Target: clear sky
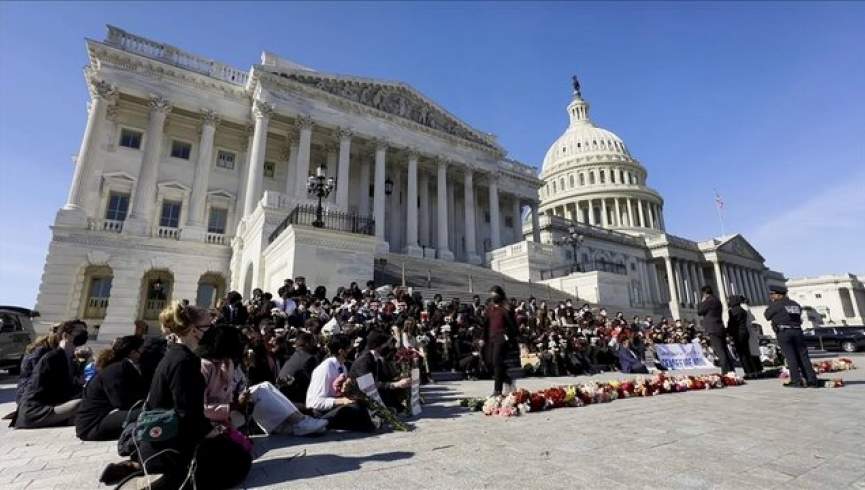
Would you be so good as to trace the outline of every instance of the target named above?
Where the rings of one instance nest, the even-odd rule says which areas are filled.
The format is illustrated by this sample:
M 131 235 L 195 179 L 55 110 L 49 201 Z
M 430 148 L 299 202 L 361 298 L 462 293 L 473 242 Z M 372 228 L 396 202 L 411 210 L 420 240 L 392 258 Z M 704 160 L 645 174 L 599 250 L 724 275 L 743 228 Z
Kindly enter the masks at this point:
M 495 133 L 513 158 L 539 166 L 547 149 L 566 127 L 571 74 L 578 74 L 595 123 L 618 134 L 648 170 L 648 183 L 663 195 L 668 232 L 698 241 L 721 233 L 712 195 L 716 188 L 726 202 L 726 231 L 742 233 L 767 259 L 767 265 L 790 276 L 865 271 L 865 4 L 856 2 L 650 3 L 309 3 L 46 3 L 0 3 L 0 212 L 0 304 L 34 305 L 55 212 L 65 201 L 72 172 L 71 156 L 78 151 L 86 117 L 87 95 L 81 69 L 88 62 L 83 38 L 103 39 L 107 23 L 247 70 L 265 49 L 314 69 L 407 82 L 480 130 Z

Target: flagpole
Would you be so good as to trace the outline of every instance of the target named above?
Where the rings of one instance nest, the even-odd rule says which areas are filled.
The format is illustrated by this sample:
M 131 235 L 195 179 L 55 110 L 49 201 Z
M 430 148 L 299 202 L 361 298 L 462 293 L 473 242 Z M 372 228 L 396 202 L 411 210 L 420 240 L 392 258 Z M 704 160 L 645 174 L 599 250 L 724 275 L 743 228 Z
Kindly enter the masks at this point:
M 721 236 L 724 237 L 726 236 L 724 222 L 723 218 L 722 209 L 724 206 L 724 202 L 719 194 L 716 189 L 714 190 L 715 196 L 715 205 L 721 229 Z

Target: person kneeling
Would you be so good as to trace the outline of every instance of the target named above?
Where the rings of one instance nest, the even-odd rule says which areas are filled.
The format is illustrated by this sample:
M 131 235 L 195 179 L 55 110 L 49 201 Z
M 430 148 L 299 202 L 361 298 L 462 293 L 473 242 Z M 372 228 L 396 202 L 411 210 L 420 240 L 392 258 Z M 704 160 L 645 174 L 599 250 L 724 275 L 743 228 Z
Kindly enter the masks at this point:
M 96 362 L 98 371 L 94 378 L 86 385 L 83 398 L 76 419 L 76 433 L 79 439 L 86 441 L 105 441 L 118 439 L 127 420 L 135 420 L 140 411 L 140 407 L 133 409 L 136 404 L 145 398 L 148 388 L 138 366 L 141 348 L 144 342 L 142 337 L 132 335 L 118 338 L 112 347 L 100 353 Z

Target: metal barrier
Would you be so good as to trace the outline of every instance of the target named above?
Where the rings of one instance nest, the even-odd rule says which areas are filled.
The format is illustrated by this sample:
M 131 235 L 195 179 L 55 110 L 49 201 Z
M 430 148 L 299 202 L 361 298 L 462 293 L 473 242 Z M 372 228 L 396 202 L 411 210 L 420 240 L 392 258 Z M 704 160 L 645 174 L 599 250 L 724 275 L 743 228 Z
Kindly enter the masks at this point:
M 351 213 L 329 210 L 324 210 L 322 214 L 319 228 L 349 233 L 368 235 L 374 235 L 375 229 L 375 222 L 373 218 L 355 213 Z M 297 205 L 271 234 L 268 243 L 272 243 L 289 225 L 313 226 L 318 220 L 315 205 Z

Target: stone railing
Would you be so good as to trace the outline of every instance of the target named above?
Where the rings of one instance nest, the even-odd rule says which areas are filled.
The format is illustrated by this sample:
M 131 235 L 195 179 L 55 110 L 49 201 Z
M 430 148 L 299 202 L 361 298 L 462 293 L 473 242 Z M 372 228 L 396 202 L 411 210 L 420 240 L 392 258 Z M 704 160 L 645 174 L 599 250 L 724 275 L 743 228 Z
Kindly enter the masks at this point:
M 124 220 L 96 219 L 91 219 L 88 223 L 88 229 L 92 231 L 102 231 L 114 233 L 121 233 L 123 229 Z
M 265 191 L 260 202 L 261 206 L 264 207 L 280 209 L 293 209 L 297 203 L 297 200 L 283 193 L 275 191 Z
M 226 240 L 225 238 L 225 234 L 219 233 L 212 233 L 208 232 L 205 236 L 205 242 L 209 244 L 215 244 L 224 245 Z
M 102 298 L 92 297 L 88 299 L 84 314 L 84 318 L 91 319 L 99 319 L 104 318 L 106 313 L 109 302 L 109 298 Z
M 180 228 L 159 226 L 157 229 L 157 236 L 158 238 L 179 240 L 180 234 Z
M 248 73 L 232 67 L 179 49 L 173 46 L 161 43 L 129 33 L 121 29 L 108 25 L 108 35 L 105 41 L 108 44 L 129 52 L 145 56 L 237 85 L 245 85 L 248 77 Z
M 505 246 L 487 253 L 487 261 L 496 260 L 531 253 L 531 254 L 551 256 L 556 255 L 556 249 L 553 245 L 534 242 L 532 241 L 524 241 Z
M 538 178 L 536 169 L 532 167 L 517 161 L 509 159 L 503 159 L 499 161 L 499 167 L 504 170 L 534 178 Z

